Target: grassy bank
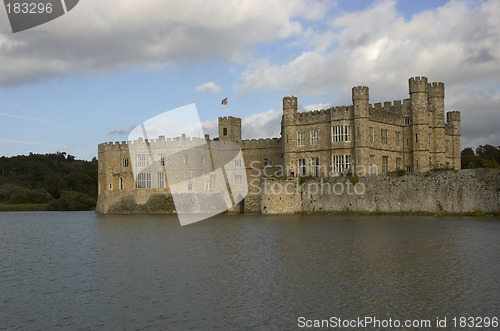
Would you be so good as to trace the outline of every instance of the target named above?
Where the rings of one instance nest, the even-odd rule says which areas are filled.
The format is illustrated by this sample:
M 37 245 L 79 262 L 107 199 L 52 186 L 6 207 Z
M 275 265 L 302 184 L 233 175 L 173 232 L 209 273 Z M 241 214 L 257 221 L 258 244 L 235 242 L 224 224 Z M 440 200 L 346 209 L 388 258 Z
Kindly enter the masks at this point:
M 49 204 L 48 203 L 36 204 L 16 204 L 0 203 L 0 212 L 13 211 L 46 211 Z

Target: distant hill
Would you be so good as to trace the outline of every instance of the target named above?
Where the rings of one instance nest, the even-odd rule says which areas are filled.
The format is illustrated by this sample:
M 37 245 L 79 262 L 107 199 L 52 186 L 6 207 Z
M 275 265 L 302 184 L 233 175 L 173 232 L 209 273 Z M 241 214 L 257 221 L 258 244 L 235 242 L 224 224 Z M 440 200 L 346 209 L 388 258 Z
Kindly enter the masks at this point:
M 26 210 L 32 209 L 27 205 L 36 205 L 49 210 L 91 210 L 95 208 L 97 197 L 97 159 L 95 158 L 91 161 L 77 160 L 72 155 L 62 152 L 50 154 L 33 154 L 10 157 L 0 157 L 0 203 L 4 210 L 9 210 L 9 205 L 26 205 Z M 10 209 L 23 210 L 18 207 Z

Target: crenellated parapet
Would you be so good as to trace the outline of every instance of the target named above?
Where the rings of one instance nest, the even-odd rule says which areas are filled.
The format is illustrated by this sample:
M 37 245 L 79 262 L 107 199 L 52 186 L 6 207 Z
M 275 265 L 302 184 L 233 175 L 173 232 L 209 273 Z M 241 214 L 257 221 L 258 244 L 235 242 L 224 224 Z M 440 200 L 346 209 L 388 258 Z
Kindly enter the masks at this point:
M 326 122 L 330 120 L 330 109 L 323 109 L 319 110 L 316 110 L 304 112 L 297 113 L 296 118 L 295 116 L 296 124 L 300 125 L 309 124 L 313 124 L 317 123 Z
M 281 138 L 268 138 L 266 139 L 254 139 L 242 140 L 240 143 L 241 148 L 244 149 L 261 149 L 276 148 L 280 148 L 282 147 Z
M 428 78 L 424 76 L 415 76 L 417 77 L 413 77 L 409 78 L 409 93 L 410 95 L 416 93 L 428 93 L 429 89 Z
M 451 124 L 452 123 L 456 122 L 460 122 L 460 112 L 458 111 L 450 111 L 446 113 L 447 123 Z
M 333 120 L 348 120 L 352 118 L 353 116 L 353 106 L 347 106 L 343 105 L 343 106 L 332 107 L 328 110 L 330 110 L 330 119 Z
M 369 115 L 369 119 L 376 122 L 385 123 L 395 125 L 403 125 L 404 121 L 402 116 L 401 109 L 397 112 L 393 111 L 390 107 L 381 107 L 381 103 L 376 103 L 374 108 L 370 108 Z
M 192 137 L 188 137 L 184 135 L 180 137 L 166 138 L 163 135 L 156 139 L 144 139 L 141 137 L 136 140 L 132 141 L 125 141 L 107 142 L 99 144 L 98 147 L 99 152 L 110 151 L 114 151 L 123 150 L 139 146 L 162 147 L 175 146 L 180 143 L 184 146 L 198 146 L 206 142 L 206 138 Z
M 444 98 L 445 96 L 444 83 L 440 82 L 433 82 L 428 84 L 429 94 L 429 98 Z
M 352 99 L 355 100 L 364 99 L 368 100 L 369 98 L 369 88 L 366 86 L 357 86 L 352 88 Z

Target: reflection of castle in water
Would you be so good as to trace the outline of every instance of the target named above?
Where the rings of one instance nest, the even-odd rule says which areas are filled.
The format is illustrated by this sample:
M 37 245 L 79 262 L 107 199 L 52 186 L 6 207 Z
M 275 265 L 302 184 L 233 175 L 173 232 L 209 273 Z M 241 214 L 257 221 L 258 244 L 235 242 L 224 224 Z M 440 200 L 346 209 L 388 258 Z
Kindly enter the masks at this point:
M 400 169 L 411 172 L 424 172 L 436 167 L 460 168 L 460 113 L 456 111 L 447 112 L 445 120 L 443 83 L 429 83 L 426 77 L 409 78 L 409 99 L 373 104 L 369 104 L 369 88 L 364 86 L 354 87 L 352 91 L 352 105 L 306 112 L 297 112 L 297 98 L 292 96 L 283 98 L 283 113 L 280 138 L 243 140 L 241 136 L 241 119 L 232 117 L 218 117 L 219 137 L 212 140 L 206 135 L 202 138 L 179 137 L 117 143 L 99 144 L 99 196 L 97 212 L 107 212 L 124 197 L 131 197 L 139 204 L 145 204 L 153 194 L 167 194 L 171 192 L 207 192 L 223 190 L 224 186 L 231 185 L 230 190 L 248 189 L 255 194 L 264 170 L 268 174 L 283 170 L 285 176 L 327 176 L 333 173 L 340 173 L 350 169 L 355 172 L 376 168 L 379 174 Z M 260 196 L 250 193 L 245 199 L 245 211 L 260 211 Z M 240 147 L 243 154 L 233 160 L 236 155 Z M 219 168 L 225 169 L 220 173 L 209 173 Z M 232 148 L 226 149 L 228 143 L 236 143 Z M 236 200 L 234 194 L 228 197 Z

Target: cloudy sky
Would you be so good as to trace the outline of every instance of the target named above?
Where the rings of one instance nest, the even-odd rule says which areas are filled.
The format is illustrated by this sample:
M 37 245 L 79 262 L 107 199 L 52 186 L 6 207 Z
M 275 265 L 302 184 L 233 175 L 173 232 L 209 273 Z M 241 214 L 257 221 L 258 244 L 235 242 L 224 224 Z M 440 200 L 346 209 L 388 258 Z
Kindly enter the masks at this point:
M 5 10 L 0 10 L 0 155 L 12 155 L 64 151 L 84 160 L 97 156 L 97 143 L 126 140 L 131 128 L 160 113 L 194 102 L 207 132 L 215 136 L 216 117 L 228 114 L 243 118 L 243 136 L 249 138 L 278 136 L 282 97 L 293 94 L 298 97 L 301 111 L 351 103 L 351 87 L 359 85 L 370 86 L 370 103 L 408 98 L 408 77 L 424 75 L 432 81 L 444 81 L 446 88 L 445 109 L 462 111 L 462 148 L 488 143 L 500 146 L 500 1 L 430 0 L 343 1 L 285 0 L 210 1 L 202 0 L 175 1 L 153 0 L 82 0 L 74 9 L 58 19 L 32 29 L 12 34 Z M 221 99 L 228 97 L 228 107 L 221 106 Z

